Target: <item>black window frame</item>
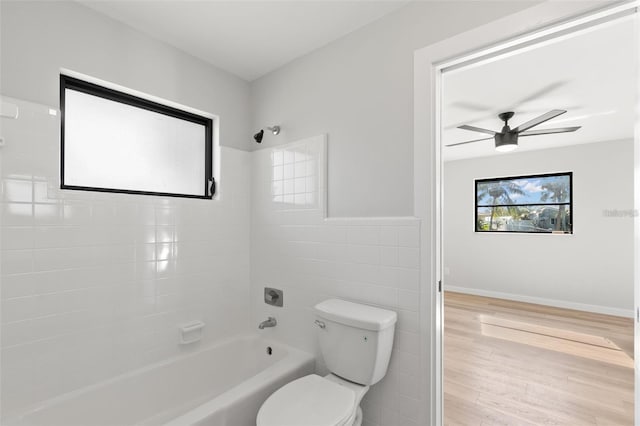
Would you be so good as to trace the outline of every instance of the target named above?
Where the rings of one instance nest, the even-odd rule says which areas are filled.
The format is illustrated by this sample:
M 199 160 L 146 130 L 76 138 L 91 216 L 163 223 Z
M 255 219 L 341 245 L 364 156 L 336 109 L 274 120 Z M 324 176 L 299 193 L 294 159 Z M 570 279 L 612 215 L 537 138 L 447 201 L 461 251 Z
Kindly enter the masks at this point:
M 474 179 L 474 232 L 481 234 L 488 233 L 495 233 L 499 234 L 503 233 L 516 234 L 539 234 L 544 235 L 548 234 L 563 235 L 569 235 L 573 234 L 574 211 L 573 208 L 573 171 L 568 171 L 564 172 L 547 173 L 491 178 Z M 541 205 L 557 206 L 562 205 L 569 206 L 569 231 L 557 231 L 551 230 L 547 232 L 533 231 L 513 231 L 483 230 L 479 229 L 478 214 L 479 207 L 515 207 L 538 206 Z M 483 206 L 478 206 L 478 184 L 498 181 L 527 179 L 538 178 L 553 177 L 556 176 L 569 176 L 569 202 L 555 202 L 517 204 L 498 204 Z
M 209 118 L 123 92 L 63 74 L 60 74 L 60 100 L 61 122 L 60 157 L 60 189 L 69 190 L 92 191 L 101 192 L 172 197 L 204 199 L 212 199 L 215 192 L 215 181 L 213 175 L 213 120 Z M 203 183 L 203 195 L 186 194 L 97 187 L 70 185 L 64 183 L 64 169 L 65 151 L 64 147 L 65 131 L 65 89 L 73 90 L 105 99 L 135 107 L 205 126 L 205 179 Z

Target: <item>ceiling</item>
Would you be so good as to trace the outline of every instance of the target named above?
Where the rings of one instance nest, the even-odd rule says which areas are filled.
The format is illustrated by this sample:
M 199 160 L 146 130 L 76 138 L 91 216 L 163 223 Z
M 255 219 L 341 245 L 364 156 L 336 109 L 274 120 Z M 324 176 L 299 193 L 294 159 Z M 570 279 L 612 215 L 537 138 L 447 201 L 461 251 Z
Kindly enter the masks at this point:
M 252 1 L 241 0 L 231 1 L 206 0 L 202 1 L 178 0 L 153 1 L 145 0 L 76 0 L 84 5 L 176 47 L 248 81 L 253 80 L 295 59 L 329 43 L 404 6 L 408 0 L 386 0 L 324 1 L 302 0 L 274 1 L 270 0 Z
M 636 81 L 635 66 L 636 56 L 633 19 L 627 18 L 592 29 L 549 44 L 503 58 L 447 72 L 443 76 L 443 104 L 442 116 L 444 145 L 486 137 L 490 135 L 455 128 L 463 123 L 500 132 L 503 124 L 496 116 L 501 112 L 514 110 L 515 116 L 508 122 L 512 128 L 552 109 L 564 109 L 568 112 L 533 129 L 573 126 L 583 126 L 573 133 L 533 136 L 519 139 L 517 152 L 552 148 L 570 145 L 632 138 L 634 129 Z M 443 157 L 445 161 L 493 155 L 511 155 L 496 152 L 493 139 L 455 147 L 443 147 Z

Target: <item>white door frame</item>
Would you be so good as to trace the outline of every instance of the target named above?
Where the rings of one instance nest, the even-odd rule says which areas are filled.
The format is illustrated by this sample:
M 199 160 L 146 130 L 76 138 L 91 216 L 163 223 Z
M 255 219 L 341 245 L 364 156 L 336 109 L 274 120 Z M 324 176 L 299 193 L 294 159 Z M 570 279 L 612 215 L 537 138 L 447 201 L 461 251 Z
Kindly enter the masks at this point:
M 567 33 L 572 32 L 603 19 L 610 19 L 617 14 L 635 12 L 636 29 L 640 28 L 639 0 L 620 3 L 603 3 L 604 8 L 593 10 L 593 2 L 589 5 L 582 2 L 547 2 L 506 17 L 414 52 L 414 215 L 421 219 L 421 294 L 420 298 L 421 368 L 421 400 L 425 402 L 422 406 L 421 423 L 425 425 L 443 425 L 443 361 L 442 357 L 443 319 L 443 301 L 439 285 L 442 275 L 441 223 L 442 219 L 442 178 L 440 137 L 441 74 L 443 69 L 479 60 L 487 56 L 494 56 Z M 638 96 L 639 104 L 636 110 L 634 200 L 636 212 L 640 211 L 640 111 L 640 73 L 636 67 L 638 74 Z M 640 263 L 634 255 L 634 279 L 635 311 L 640 313 Z M 636 389 L 640 390 L 640 381 L 637 364 L 640 354 L 640 334 L 639 319 L 636 315 L 634 348 L 636 364 Z M 636 216 L 634 220 L 634 240 L 635 254 L 640 253 L 640 217 Z M 635 394 L 635 406 L 640 407 L 639 390 Z M 636 424 L 640 424 L 639 410 L 636 410 Z M 636 38 L 640 43 L 640 34 Z

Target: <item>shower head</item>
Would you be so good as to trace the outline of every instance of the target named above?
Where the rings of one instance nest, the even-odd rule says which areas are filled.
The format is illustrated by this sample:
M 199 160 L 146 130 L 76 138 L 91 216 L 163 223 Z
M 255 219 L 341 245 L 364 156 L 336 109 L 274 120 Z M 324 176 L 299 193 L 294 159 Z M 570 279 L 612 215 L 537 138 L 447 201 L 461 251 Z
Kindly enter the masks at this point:
M 266 128 L 270 131 L 275 135 L 278 135 L 280 132 L 280 126 L 276 125 L 272 127 L 268 127 Z
M 264 135 L 264 131 L 262 128 L 260 131 L 253 135 L 254 140 L 258 143 L 261 143 Z
M 264 136 L 264 130 L 260 128 L 260 131 L 253 136 L 254 140 L 258 143 L 261 143 Z M 276 125 L 274 126 L 268 126 L 267 129 L 273 133 L 271 134 L 277 135 L 279 134 L 281 129 L 280 126 Z

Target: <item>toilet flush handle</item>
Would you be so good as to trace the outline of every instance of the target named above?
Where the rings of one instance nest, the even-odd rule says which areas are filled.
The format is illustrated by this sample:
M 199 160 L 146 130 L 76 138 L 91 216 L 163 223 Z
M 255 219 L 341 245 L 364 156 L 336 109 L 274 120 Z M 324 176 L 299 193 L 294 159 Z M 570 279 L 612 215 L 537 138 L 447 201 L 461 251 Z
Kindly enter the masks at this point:
M 326 328 L 326 324 L 322 321 L 319 320 L 315 320 L 314 323 L 319 327 L 322 329 Z

